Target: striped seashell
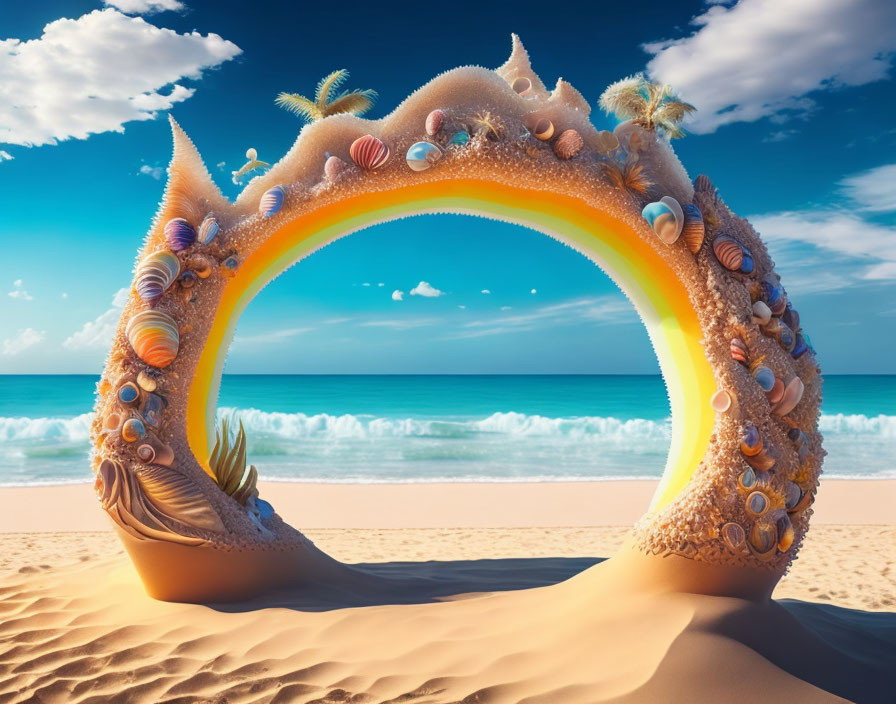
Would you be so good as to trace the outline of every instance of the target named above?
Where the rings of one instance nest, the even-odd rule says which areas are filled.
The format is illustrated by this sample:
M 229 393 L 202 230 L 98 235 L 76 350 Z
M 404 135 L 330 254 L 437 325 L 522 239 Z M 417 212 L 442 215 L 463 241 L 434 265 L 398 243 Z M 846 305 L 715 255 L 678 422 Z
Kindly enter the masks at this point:
M 804 385 L 799 377 L 794 377 L 786 386 L 783 396 L 779 403 L 771 411 L 779 416 L 784 416 L 791 412 L 799 403 L 802 398 L 804 391 Z
M 446 119 L 446 115 L 444 111 L 440 109 L 435 109 L 429 113 L 425 121 L 425 130 L 428 136 L 434 136 L 439 133 Z
M 673 244 L 680 236 L 683 228 L 684 218 L 683 210 L 677 200 L 666 195 L 657 202 L 649 203 L 642 209 L 642 215 L 647 221 L 661 241 L 667 244 Z
M 715 194 L 715 188 L 706 174 L 699 174 L 694 182 L 695 191 L 714 196 Z
M 786 295 L 783 288 L 777 280 L 771 276 L 766 276 L 761 283 L 762 297 L 769 307 L 775 316 L 782 316 L 786 308 L 787 302 Z
M 577 131 L 572 129 L 567 129 L 559 135 L 553 144 L 554 153 L 561 159 L 566 160 L 570 159 L 577 155 L 582 149 L 584 145 L 583 139 Z
M 432 167 L 443 155 L 442 150 L 437 146 L 428 142 L 423 141 L 413 144 L 408 150 L 406 156 L 406 161 L 408 165 L 412 170 L 417 172 L 426 170 Z
M 705 234 L 705 226 L 702 214 L 698 206 L 691 204 L 682 206 L 684 218 L 684 223 L 681 235 L 686 245 L 692 254 L 696 254 L 699 250 L 703 242 Z
M 281 209 L 285 199 L 286 191 L 282 185 L 276 185 L 263 194 L 259 202 L 259 212 L 263 217 L 268 218 L 276 214 Z
M 127 324 L 125 333 L 130 345 L 139 358 L 151 366 L 161 368 L 168 366 L 177 356 L 179 345 L 179 335 L 177 325 L 173 318 L 164 312 L 152 310 L 146 310 L 136 314 Z
M 388 161 L 390 154 L 389 148 L 379 139 L 371 135 L 365 135 L 355 140 L 350 147 L 350 156 L 357 165 L 366 170 L 373 170 L 382 166 Z
M 148 304 L 154 305 L 177 279 L 181 269 L 180 259 L 169 251 L 162 251 L 148 255 L 137 265 L 135 277 L 135 288 L 139 297 Z
M 533 85 L 531 80 L 526 77 L 518 77 L 511 83 L 511 87 L 515 92 L 521 96 L 526 96 L 532 91 Z
M 138 467 L 135 473 L 144 495 L 143 499 L 148 509 L 156 516 L 160 515 L 187 525 L 214 531 L 222 531 L 224 527 L 219 516 L 198 485 L 190 478 L 164 466 L 153 465 L 146 467 Z
M 740 244 L 735 240 L 728 236 L 722 235 L 715 238 L 713 242 L 713 252 L 720 263 L 727 269 L 732 271 L 736 271 L 740 269 L 743 259 L 743 251 Z
M 340 158 L 336 156 L 329 156 L 326 161 L 324 167 L 324 174 L 327 179 L 333 180 L 349 166 Z
M 549 119 L 539 119 L 532 130 L 533 135 L 539 140 L 544 141 L 550 140 L 554 133 L 554 125 Z
M 203 221 L 200 226 L 198 233 L 198 242 L 203 245 L 209 244 L 219 232 L 219 227 L 216 219 L 212 216 L 208 216 Z
M 744 341 L 736 337 L 730 341 L 730 349 L 731 357 L 737 361 L 745 364 L 749 364 L 748 349 Z
M 175 218 L 167 222 L 164 228 L 164 234 L 166 242 L 171 250 L 176 252 L 186 249 L 194 244 L 196 240 L 196 231 L 188 221 L 183 218 Z

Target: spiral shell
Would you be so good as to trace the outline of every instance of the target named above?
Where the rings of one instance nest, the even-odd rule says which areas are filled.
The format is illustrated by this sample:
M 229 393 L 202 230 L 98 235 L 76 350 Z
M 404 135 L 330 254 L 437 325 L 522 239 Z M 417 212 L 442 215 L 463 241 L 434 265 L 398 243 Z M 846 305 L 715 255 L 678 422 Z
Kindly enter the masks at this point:
M 126 336 L 132 348 L 139 358 L 151 366 L 161 368 L 168 366 L 176 357 L 179 346 L 179 335 L 177 325 L 173 318 L 164 312 L 153 310 L 145 310 L 135 315 L 128 323 L 126 329 Z
M 657 202 L 648 203 L 642 210 L 642 216 L 650 225 L 660 240 L 667 244 L 672 244 L 678 239 L 682 232 L 684 220 L 683 210 L 677 200 L 666 195 Z
M 730 342 L 730 354 L 733 359 L 744 364 L 749 364 L 748 350 L 746 345 L 742 339 L 735 337 Z
M 437 146 L 428 142 L 422 141 L 414 144 L 409 148 L 406 157 L 406 161 L 409 167 L 415 171 L 423 171 L 428 169 L 442 157 L 442 150 Z
M 699 250 L 704 239 L 705 233 L 705 226 L 702 214 L 698 206 L 692 204 L 688 204 L 681 207 L 684 215 L 684 223 L 681 235 L 686 245 L 692 254 L 696 254 Z
M 438 134 L 444 124 L 446 117 L 444 110 L 436 109 L 429 113 L 425 121 L 425 130 L 428 136 L 434 136 Z
M 357 165 L 366 170 L 373 170 L 382 166 L 388 161 L 390 154 L 389 148 L 379 139 L 371 135 L 365 135 L 355 140 L 350 147 L 350 156 Z
M 715 238 L 713 242 L 713 252 L 720 263 L 727 269 L 731 271 L 735 271 L 739 270 L 743 261 L 743 251 L 740 244 L 732 238 L 724 235 Z
M 550 140 L 554 133 L 554 125 L 549 119 L 542 119 L 537 121 L 532 131 L 535 137 L 540 140 L 545 141 Z
M 555 153 L 560 159 L 567 160 L 572 158 L 578 154 L 582 149 L 584 145 L 583 137 L 574 129 L 567 129 L 559 135 L 553 144 L 553 149 Z
M 511 83 L 511 87 L 518 95 L 524 96 L 530 93 L 533 87 L 532 81 L 526 77 L 518 77 Z
M 336 156 L 329 156 L 326 161 L 324 167 L 324 174 L 327 179 L 332 180 L 334 179 L 347 168 L 347 164 L 340 158 Z
M 180 272 L 181 265 L 177 256 L 166 250 L 148 255 L 137 265 L 135 279 L 135 288 L 139 297 L 148 304 L 153 305 L 160 299 L 165 292 L 176 280 Z
M 145 464 L 156 464 L 168 467 L 173 465 L 175 457 L 173 450 L 170 446 L 160 441 L 149 433 L 144 439 L 143 443 L 138 446 L 136 450 L 137 457 Z
M 203 221 L 200 226 L 197 239 L 200 244 L 205 245 L 211 242 L 219 232 L 219 226 L 216 220 L 213 216 L 208 216 Z
M 164 228 L 164 234 L 166 242 L 171 250 L 176 252 L 186 249 L 194 244 L 196 240 L 196 231 L 188 221 L 183 218 L 175 218 L 167 222 Z
M 276 185 L 263 194 L 259 202 L 259 212 L 263 217 L 268 218 L 276 214 L 282 207 L 285 197 L 286 192 L 282 185 Z

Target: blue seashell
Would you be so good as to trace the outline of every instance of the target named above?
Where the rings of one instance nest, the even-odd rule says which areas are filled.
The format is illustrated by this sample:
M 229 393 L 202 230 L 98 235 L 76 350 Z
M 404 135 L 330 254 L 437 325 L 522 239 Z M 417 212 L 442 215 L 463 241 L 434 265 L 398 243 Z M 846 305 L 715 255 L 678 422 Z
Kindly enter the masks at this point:
M 679 203 L 673 198 L 666 196 L 655 202 L 647 204 L 642 211 L 642 216 L 650 225 L 661 241 L 667 244 L 675 243 L 682 231 L 684 222 L 684 213 Z
M 754 370 L 753 375 L 756 381 L 762 389 L 766 393 L 773 389 L 775 382 L 775 376 L 770 368 L 763 366 L 759 366 Z
M 460 147 L 464 146 L 470 141 L 470 135 L 466 131 L 462 130 L 453 135 L 449 141 L 448 144 L 449 147 L 457 146 Z
M 789 301 L 788 301 L 784 312 L 782 316 L 782 321 L 789 326 L 792 330 L 797 331 L 800 329 L 800 320 L 799 313 L 794 309 Z
M 749 252 L 745 248 L 740 269 L 742 273 L 748 274 L 752 272 L 754 268 L 754 262 Z
M 285 190 L 283 186 L 277 185 L 265 192 L 262 196 L 259 203 L 259 211 L 265 218 L 270 217 L 277 213 L 282 207 L 285 197 Z
M 795 338 L 795 343 L 793 348 L 791 351 L 791 356 L 796 360 L 809 350 L 809 347 L 801 333 L 796 333 Z
M 211 216 L 205 218 L 200 226 L 198 234 L 198 240 L 201 245 L 209 244 L 219 232 L 219 227 L 215 218 Z
M 161 416 L 166 404 L 163 398 L 153 393 L 148 393 L 142 408 L 141 413 L 146 423 L 152 427 L 158 427 L 161 421 Z
M 165 225 L 164 234 L 166 242 L 171 250 L 176 252 L 184 250 L 193 245 L 196 240 L 196 232 L 190 223 L 183 218 L 174 218 Z
M 257 497 L 256 496 L 255 500 L 261 519 L 265 521 L 274 515 L 275 511 L 270 503 Z
M 406 157 L 406 161 L 409 167 L 415 171 L 423 171 L 432 167 L 442 156 L 442 150 L 437 146 L 428 142 L 422 141 L 414 144 L 409 148 Z
M 134 404 L 139 398 L 139 391 L 136 385 L 132 382 L 127 382 L 118 389 L 118 398 L 120 402 L 126 405 Z

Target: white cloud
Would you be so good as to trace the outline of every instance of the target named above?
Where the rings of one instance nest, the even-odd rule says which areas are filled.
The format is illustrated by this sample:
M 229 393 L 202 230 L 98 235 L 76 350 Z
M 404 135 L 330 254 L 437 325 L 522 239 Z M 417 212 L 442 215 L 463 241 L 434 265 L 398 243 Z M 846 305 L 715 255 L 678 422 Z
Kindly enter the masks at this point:
M 233 342 L 236 344 L 256 344 L 260 343 L 269 344 L 277 344 L 288 340 L 296 336 L 312 331 L 315 328 L 309 327 L 299 327 L 279 330 L 255 335 L 245 336 L 235 336 Z
M 410 290 L 410 295 L 431 298 L 438 297 L 444 295 L 444 292 L 434 287 L 426 281 L 420 281 L 417 286 Z
M 14 159 L 14 157 L 6 151 L 4 150 L 0 150 L 0 162 L 12 160 Z
M 488 295 L 492 293 L 491 292 L 489 289 L 485 289 L 481 290 L 481 293 L 484 294 Z
M 25 328 L 14 337 L 4 340 L 2 344 L 2 354 L 8 356 L 14 356 L 41 342 L 46 335 L 46 331 L 38 331 L 31 328 Z
M 402 301 L 404 298 L 404 292 L 396 289 L 392 293 L 391 297 L 393 301 Z
M 650 77 L 673 86 L 683 98 L 699 109 L 686 123 L 696 133 L 709 133 L 724 125 L 741 121 L 749 122 L 764 118 L 783 119 L 795 113 L 805 114 L 815 106 L 810 93 L 846 86 L 858 86 L 886 78 L 896 49 L 896 3 L 886 0 L 742 0 L 729 8 L 717 3 L 691 21 L 697 27 L 690 36 L 646 44 L 643 48 L 653 56 L 646 66 Z
M 104 0 L 104 5 L 114 7 L 128 14 L 150 14 L 165 11 L 178 11 L 184 9 L 185 5 L 179 0 Z
M 382 282 L 380 282 L 376 285 L 379 287 L 383 287 L 386 285 Z
M 85 139 L 91 134 L 112 131 L 122 132 L 128 121 L 153 119 L 157 114 L 192 96 L 195 91 L 177 82 L 185 78 L 199 79 L 203 70 L 217 66 L 239 54 L 239 47 L 215 34 L 202 35 L 197 32 L 182 34 L 150 24 L 139 17 L 130 17 L 110 8 L 94 11 L 75 19 L 60 18 L 46 25 L 40 38 L 23 41 L 13 38 L 0 40 L 0 124 L 4 128 L 0 142 L 31 146 L 50 144 L 70 138 Z
M 530 293 L 533 295 L 537 294 L 537 290 L 534 288 L 532 289 L 531 289 Z
M 64 300 L 68 298 L 68 293 L 66 292 L 64 292 L 61 294 L 61 298 Z
M 226 163 L 225 161 L 221 161 L 216 164 L 217 168 L 221 171 L 225 171 L 226 169 Z
M 362 287 L 369 287 L 372 285 L 368 282 L 361 283 Z
M 63 347 L 71 350 L 94 349 L 104 349 L 111 345 L 121 314 L 121 310 L 124 306 L 129 296 L 129 291 L 126 287 L 117 291 L 113 298 L 112 307 L 93 320 L 87 322 L 62 343 Z
M 139 173 L 150 176 L 156 180 L 160 180 L 162 175 L 164 171 L 163 167 L 158 166 L 154 167 L 144 164 L 139 168 Z
M 842 192 L 863 210 L 871 212 L 885 212 L 896 211 L 896 164 L 886 164 L 846 178 L 840 181 Z
M 31 295 L 24 289 L 22 280 L 18 279 L 13 282 L 13 291 L 8 292 L 8 296 L 12 298 L 29 301 L 33 300 L 33 296 Z
M 436 321 L 430 318 L 408 318 L 406 319 L 382 319 L 365 321 L 359 324 L 361 327 L 386 328 L 397 330 L 404 330 L 433 325 Z
M 512 309 L 512 307 L 510 306 L 501 306 L 500 310 L 503 311 L 508 311 Z

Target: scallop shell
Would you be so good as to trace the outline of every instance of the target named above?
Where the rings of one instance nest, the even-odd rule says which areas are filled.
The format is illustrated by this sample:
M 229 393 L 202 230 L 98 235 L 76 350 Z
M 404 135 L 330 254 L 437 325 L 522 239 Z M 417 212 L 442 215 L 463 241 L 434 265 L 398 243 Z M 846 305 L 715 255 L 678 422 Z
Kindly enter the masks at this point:
M 761 326 L 768 324 L 772 316 L 771 310 L 763 301 L 759 300 L 753 303 L 752 308 L 753 318 L 754 322 Z
M 713 242 L 713 252 L 720 263 L 727 269 L 733 271 L 739 270 L 743 260 L 743 251 L 740 244 L 732 238 L 724 235 L 715 238 Z
M 657 201 L 646 205 L 642 211 L 642 215 L 647 221 L 661 241 L 667 244 L 672 244 L 678 239 L 682 232 L 684 220 L 683 210 L 676 199 L 666 196 Z
M 155 513 L 184 524 L 214 531 L 223 531 L 224 527 L 219 516 L 196 483 L 191 479 L 169 468 L 155 465 L 136 469 L 136 475 L 140 486 L 145 494 L 145 498 Z
M 681 207 L 684 215 L 684 223 L 681 235 L 686 245 L 692 254 L 696 254 L 699 250 L 704 239 L 705 233 L 705 226 L 702 214 L 698 206 L 692 204 L 688 204 Z
M 286 192 L 282 185 L 276 185 L 263 194 L 259 202 L 259 213 L 266 218 L 273 216 L 281 209 L 284 201 Z
M 409 148 L 406 157 L 407 164 L 414 171 L 423 171 L 432 167 L 443 155 L 442 150 L 437 146 L 428 142 L 422 141 L 414 144 Z
M 784 416 L 791 412 L 799 403 L 802 398 L 804 391 L 804 385 L 799 377 L 794 377 L 786 386 L 782 399 L 772 410 L 777 416 Z
M 215 218 L 211 216 L 207 216 L 203 221 L 200 226 L 197 239 L 200 244 L 205 245 L 211 242 L 219 232 L 219 226 Z
M 559 135 L 553 144 L 553 149 L 555 153 L 560 159 L 567 160 L 572 158 L 578 154 L 582 149 L 584 145 L 583 139 L 577 131 L 572 129 L 567 129 Z
M 715 189 L 710 180 L 705 174 L 701 174 L 696 177 L 694 184 L 695 191 L 715 195 Z
M 452 136 L 448 143 L 448 147 L 460 147 L 465 146 L 469 142 L 470 138 L 469 133 L 464 130 L 460 130 Z
M 141 440 L 146 434 L 145 424 L 139 418 L 130 418 L 124 422 L 121 428 L 121 435 L 122 439 L 129 443 Z
M 428 136 L 434 136 L 438 134 L 444 124 L 446 117 L 444 110 L 436 109 L 429 113 L 425 121 L 425 130 Z
M 366 170 L 373 170 L 380 167 L 386 163 L 390 155 L 390 150 L 382 141 L 371 135 L 365 135 L 355 140 L 350 147 L 350 156 L 357 165 Z
M 511 87 L 518 95 L 524 96 L 530 93 L 533 87 L 532 81 L 526 77 L 518 77 L 511 83 Z
M 169 251 L 160 251 L 147 256 L 137 265 L 135 277 L 135 288 L 139 297 L 148 304 L 153 305 L 157 302 L 178 277 L 181 268 L 180 259 Z
M 730 342 L 730 353 L 732 358 L 744 364 L 749 364 L 748 350 L 746 345 L 742 339 L 735 337 Z
M 164 312 L 152 310 L 145 310 L 135 315 L 128 323 L 126 329 L 126 336 L 132 348 L 139 358 L 151 366 L 161 368 L 168 366 L 177 356 L 179 345 L 179 335 L 177 325 L 173 318 Z
M 337 156 L 329 156 L 324 165 L 324 174 L 327 179 L 332 180 L 334 179 L 347 168 L 348 165 L 342 159 Z
M 532 131 L 535 137 L 540 140 L 545 141 L 550 140 L 554 133 L 554 125 L 549 119 L 539 119 L 535 125 Z
M 712 397 L 710 402 L 711 406 L 716 412 L 725 413 L 732 407 L 732 399 L 730 395 L 726 390 L 722 389 L 717 391 Z
M 745 502 L 745 508 L 748 514 L 754 517 L 758 517 L 764 514 L 769 508 L 770 502 L 767 496 L 762 491 L 755 491 L 749 494 Z
M 164 234 L 166 242 L 171 250 L 176 252 L 184 250 L 193 245 L 196 240 L 196 231 L 188 221 L 183 218 L 174 218 L 166 223 L 164 230 Z
M 726 523 L 721 530 L 721 534 L 725 542 L 729 548 L 737 552 L 741 551 L 745 543 L 746 535 L 742 526 L 736 523 Z

